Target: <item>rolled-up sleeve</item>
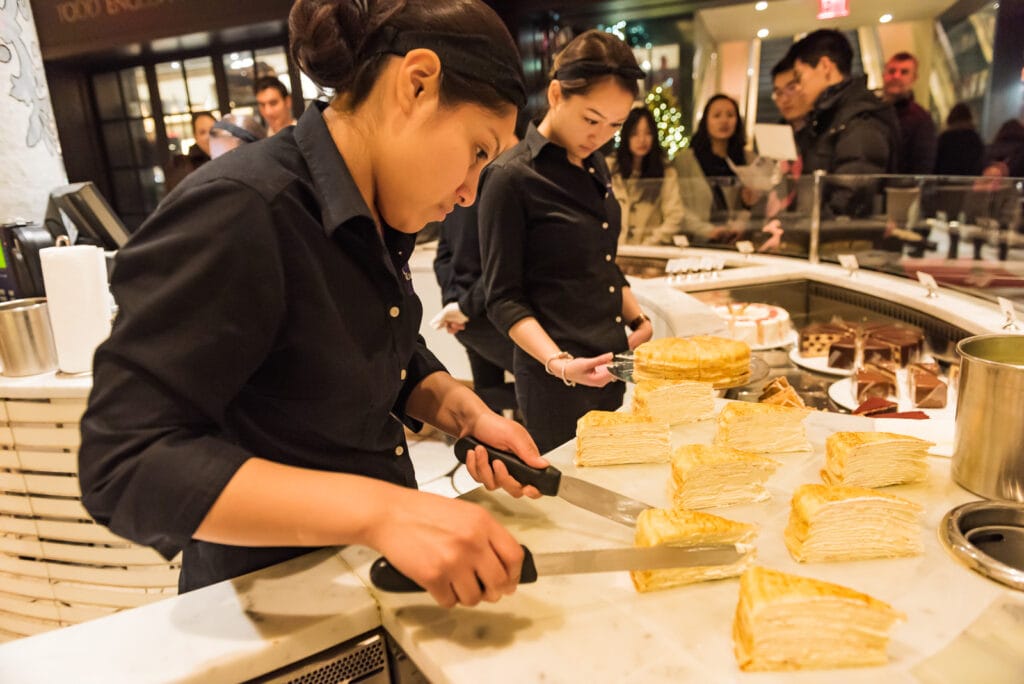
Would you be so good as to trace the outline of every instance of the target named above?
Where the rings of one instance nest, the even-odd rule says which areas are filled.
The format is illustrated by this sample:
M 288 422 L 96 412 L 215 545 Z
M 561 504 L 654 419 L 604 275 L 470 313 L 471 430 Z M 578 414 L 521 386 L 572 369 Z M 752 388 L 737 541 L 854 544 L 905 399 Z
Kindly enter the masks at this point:
M 111 285 L 120 310 L 111 335 L 95 352 L 93 388 L 81 426 L 82 442 L 79 452 L 79 472 L 83 503 L 91 515 L 118 535 L 151 546 L 170 559 L 188 542 L 236 470 L 251 456 L 224 433 L 224 418 L 240 388 L 270 352 L 284 313 L 285 287 L 272 213 L 259 194 L 234 181 L 220 180 L 190 188 L 163 206 L 118 255 Z
M 518 321 L 535 315 L 531 307 L 524 288 L 523 268 L 527 236 L 527 222 L 524 205 L 514 172 L 514 167 L 492 165 L 485 170 L 481 183 L 482 189 L 478 219 L 479 223 L 482 263 L 482 277 L 486 294 L 487 314 L 498 330 L 507 335 L 510 328 Z

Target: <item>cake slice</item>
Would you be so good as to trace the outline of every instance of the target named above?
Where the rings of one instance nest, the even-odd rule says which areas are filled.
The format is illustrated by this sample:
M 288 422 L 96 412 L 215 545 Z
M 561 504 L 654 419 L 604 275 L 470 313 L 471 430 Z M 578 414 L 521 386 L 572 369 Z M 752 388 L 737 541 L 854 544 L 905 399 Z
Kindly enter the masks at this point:
M 870 397 L 858 405 L 852 412 L 853 415 L 872 416 L 894 413 L 898 410 L 898 403 L 881 397 Z
M 892 495 L 861 487 L 845 486 L 830 487 L 817 484 L 806 484 L 797 488 L 792 499 L 789 521 L 784 533 L 785 543 L 792 557 L 799 562 L 820 562 L 843 561 L 910 556 L 924 553 L 920 534 L 922 507 L 915 503 Z
M 778 376 L 764 387 L 759 397 L 758 402 L 781 406 L 785 406 L 802 408 L 806 406 L 803 400 L 788 381 L 785 376 Z
M 700 509 L 763 501 L 770 497 L 764 485 L 780 464 L 776 461 L 761 455 L 720 446 L 694 444 L 682 446 L 674 452 L 671 461 L 672 468 L 671 493 L 673 505 L 676 509 Z
M 695 336 L 687 338 L 662 338 L 642 343 L 634 350 L 634 378 L 639 381 L 652 379 L 673 380 L 693 380 L 723 384 L 731 384 L 750 377 L 750 348 L 746 343 L 730 339 L 711 336 Z
M 820 475 L 826 484 L 856 486 L 873 488 L 920 481 L 925 479 L 927 474 L 927 452 L 935 443 L 915 437 L 885 432 L 837 432 L 826 438 L 826 464 Z
M 718 415 L 715 444 L 745 451 L 760 453 L 805 452 L 811 450 L 803 423 L 810 410 L 805 409 L 738 401 L 728 403 Z
M 757 534 L 757 526 L 730 520 L 710 514 L 694 511 L 656 509 L 648 509 L 641 512 L 637 522 L 635 541 L 636 547 L 665 546 L 697 547 L 730 544 L 749 544 Z M 709 580 L 739 576 L 753 561 L 753 546 L 739 561 L 728 565 L 630 571 L 631 577 L 637 592 L 649 592 Z
M 650 417 L 618 412 L 590 411 L 577 421 L 575 465 L 580 466 L 595 466 L 646 463 L 667 463 L 670 457 L 670 429 L 667 423 Z
M 711 418 L 714 414 L 714 389 L 711 383 L 694 381 L 642 380 L 636 384 L 633 397 L 632 412 L 637 415 L 645 415 L 670 425 L 694 422 Z
M 910 391 L 914 406 L 920 408 L 946 408 L 948 392 L 948 385 L 940 379 L 937 374 L 923 367 L 911 367 L 908 372 L 909 377 Z
M 865 366 L 854 373 L 852 384 L 854 394 L 853 398 L 859 404 L 872 397 L 880 397 L 884 398 L 896 395 L 897 390 L 895 377 L 890 377 L 887 373 Z
M 890 630 L 907 617 L 888 604 L 865 594 L 843 586 L 756 566 L 748 569 L 741 575 L 739 598 L 733 628 L 734 652 L 740 669 L 746 671 L 810 670 L 885 665 L 888 661 L 887 650 Z

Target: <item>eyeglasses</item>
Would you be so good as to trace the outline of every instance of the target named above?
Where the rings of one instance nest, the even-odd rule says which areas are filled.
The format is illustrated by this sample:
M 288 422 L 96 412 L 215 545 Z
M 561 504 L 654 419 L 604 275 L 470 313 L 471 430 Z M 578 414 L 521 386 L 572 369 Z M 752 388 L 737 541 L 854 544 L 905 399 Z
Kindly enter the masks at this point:
M 798 80 L 794 79 L 781 88 L 774 88 L 771 96 L 774 101 L 785 97 L 793 97 L 800 89 L 800 84 Z

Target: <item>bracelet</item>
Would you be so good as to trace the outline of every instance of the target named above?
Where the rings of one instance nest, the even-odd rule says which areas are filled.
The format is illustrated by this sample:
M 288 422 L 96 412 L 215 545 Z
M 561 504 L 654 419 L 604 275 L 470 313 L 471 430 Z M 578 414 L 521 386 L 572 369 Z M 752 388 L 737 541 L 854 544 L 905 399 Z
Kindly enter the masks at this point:
M 650 320 L 644 313 L 640 313 L 639 315 L 628 323 L 628 327 L 631 331 L 635 331 L 642 325 L 644 321 Z
M 565 386 L 570 387 L 576 387 L 576 382 L 568 380 L 566 376 L 566 368 L 570 359 L 574 357 L 570 355 L 563 364 L 562 369 L 561 378 Z
M 574 358 L 571 354 L 565 351 L 560 351 L 555 354 L 551 355 L 545 362 L 544 367 L 546 372 L 550 375 L 555 375 L 550 368 L 550 364 L 553 360 L 560 359 L 570 359 Z

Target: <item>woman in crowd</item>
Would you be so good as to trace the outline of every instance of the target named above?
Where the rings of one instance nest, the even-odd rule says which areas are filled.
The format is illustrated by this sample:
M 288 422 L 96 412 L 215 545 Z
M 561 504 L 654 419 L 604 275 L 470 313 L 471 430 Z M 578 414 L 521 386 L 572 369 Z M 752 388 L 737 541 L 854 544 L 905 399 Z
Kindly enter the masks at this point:
M 684 208 L 680 195 L 676 170 L 667 164 L 657 133 L 657 127 L 653 114 L 643 105 L 630 112 L 623 126 L 615 155 L 609 159 L 613 192 L 620 205 L 622 216 L 622 230 L 619 237 L 620 243 L 637 244 L 671 244 L 672 236 L 679 234 L 684 214 Z
M 84 504 L 95 519 L 122 536 L 154 547 L 168 559 L 183 550 L 180 588 L 189 590 L 263 568 L 322 546 L 360 544 L 374 548 L 445 606 L 493 601 L 515 589 L 521 568 L 522 548 L 486 511 L 476 505 L 418 492 L 402 424 L 418 430 L 425 421 L 453 435 L 468 435 L 514 452 L 533 466 L 546 466 L 524 428 L 491 412 L 476 395 L 449 376 L 418 336 L 422 307 L 411 286 L 408 260 L 420 227 L 475 199 L 479 172 L 512 138 L 516 109 L 526 102 L 515 44 L 497 15 L 479 0 L 297 0 L 289 16 L 292 57 L 316 83 L 337 93 L 330 103 L 313 103 L 296 126 L 209 163 L 182 183 L 119 253 L 111 287 L 121 309 L 111 336 L 96 352 L 92 395 L 81 426 L 80 477 Z M 489 488 L 501 486 L 515 496 L 540 494 L 514 481 L 500 464 L 491 469 L 481 448 L 466 453 L 470 473 Z
M 982 173 L 982 161 L 985 151 L 984 144 L 974 125 L 972 112 L 966 103 L 960 102 L 951 108 L 946 120 L 946 130 L 938 136 L 936 162 L 934 173 L 938 175 L 955 175 L 976 176 Z
M 573 39 L 556 58 L 547 94 L 549 109 L 540 124 L 530 126 L 523 141 L 486 169 L 482 183 L 479 223 L 487 313 L 498 329 L 516 344 L 513 360 L 517 401 L 527 427 L 542 453 L 574 437 L 577 419 L 592 409 L 613 410 L 622 404 L 623 388 L 606 369 L 615 352 L 625 351 L 650 338 L 653 331 L 614 260 L 621 225 L 619 204 L 611 193 L 611 179 L 600 149 L 623 124 L 638 93 L 637 79 L 644 78 L 628 45 L 602 31 L 589 31 Z

